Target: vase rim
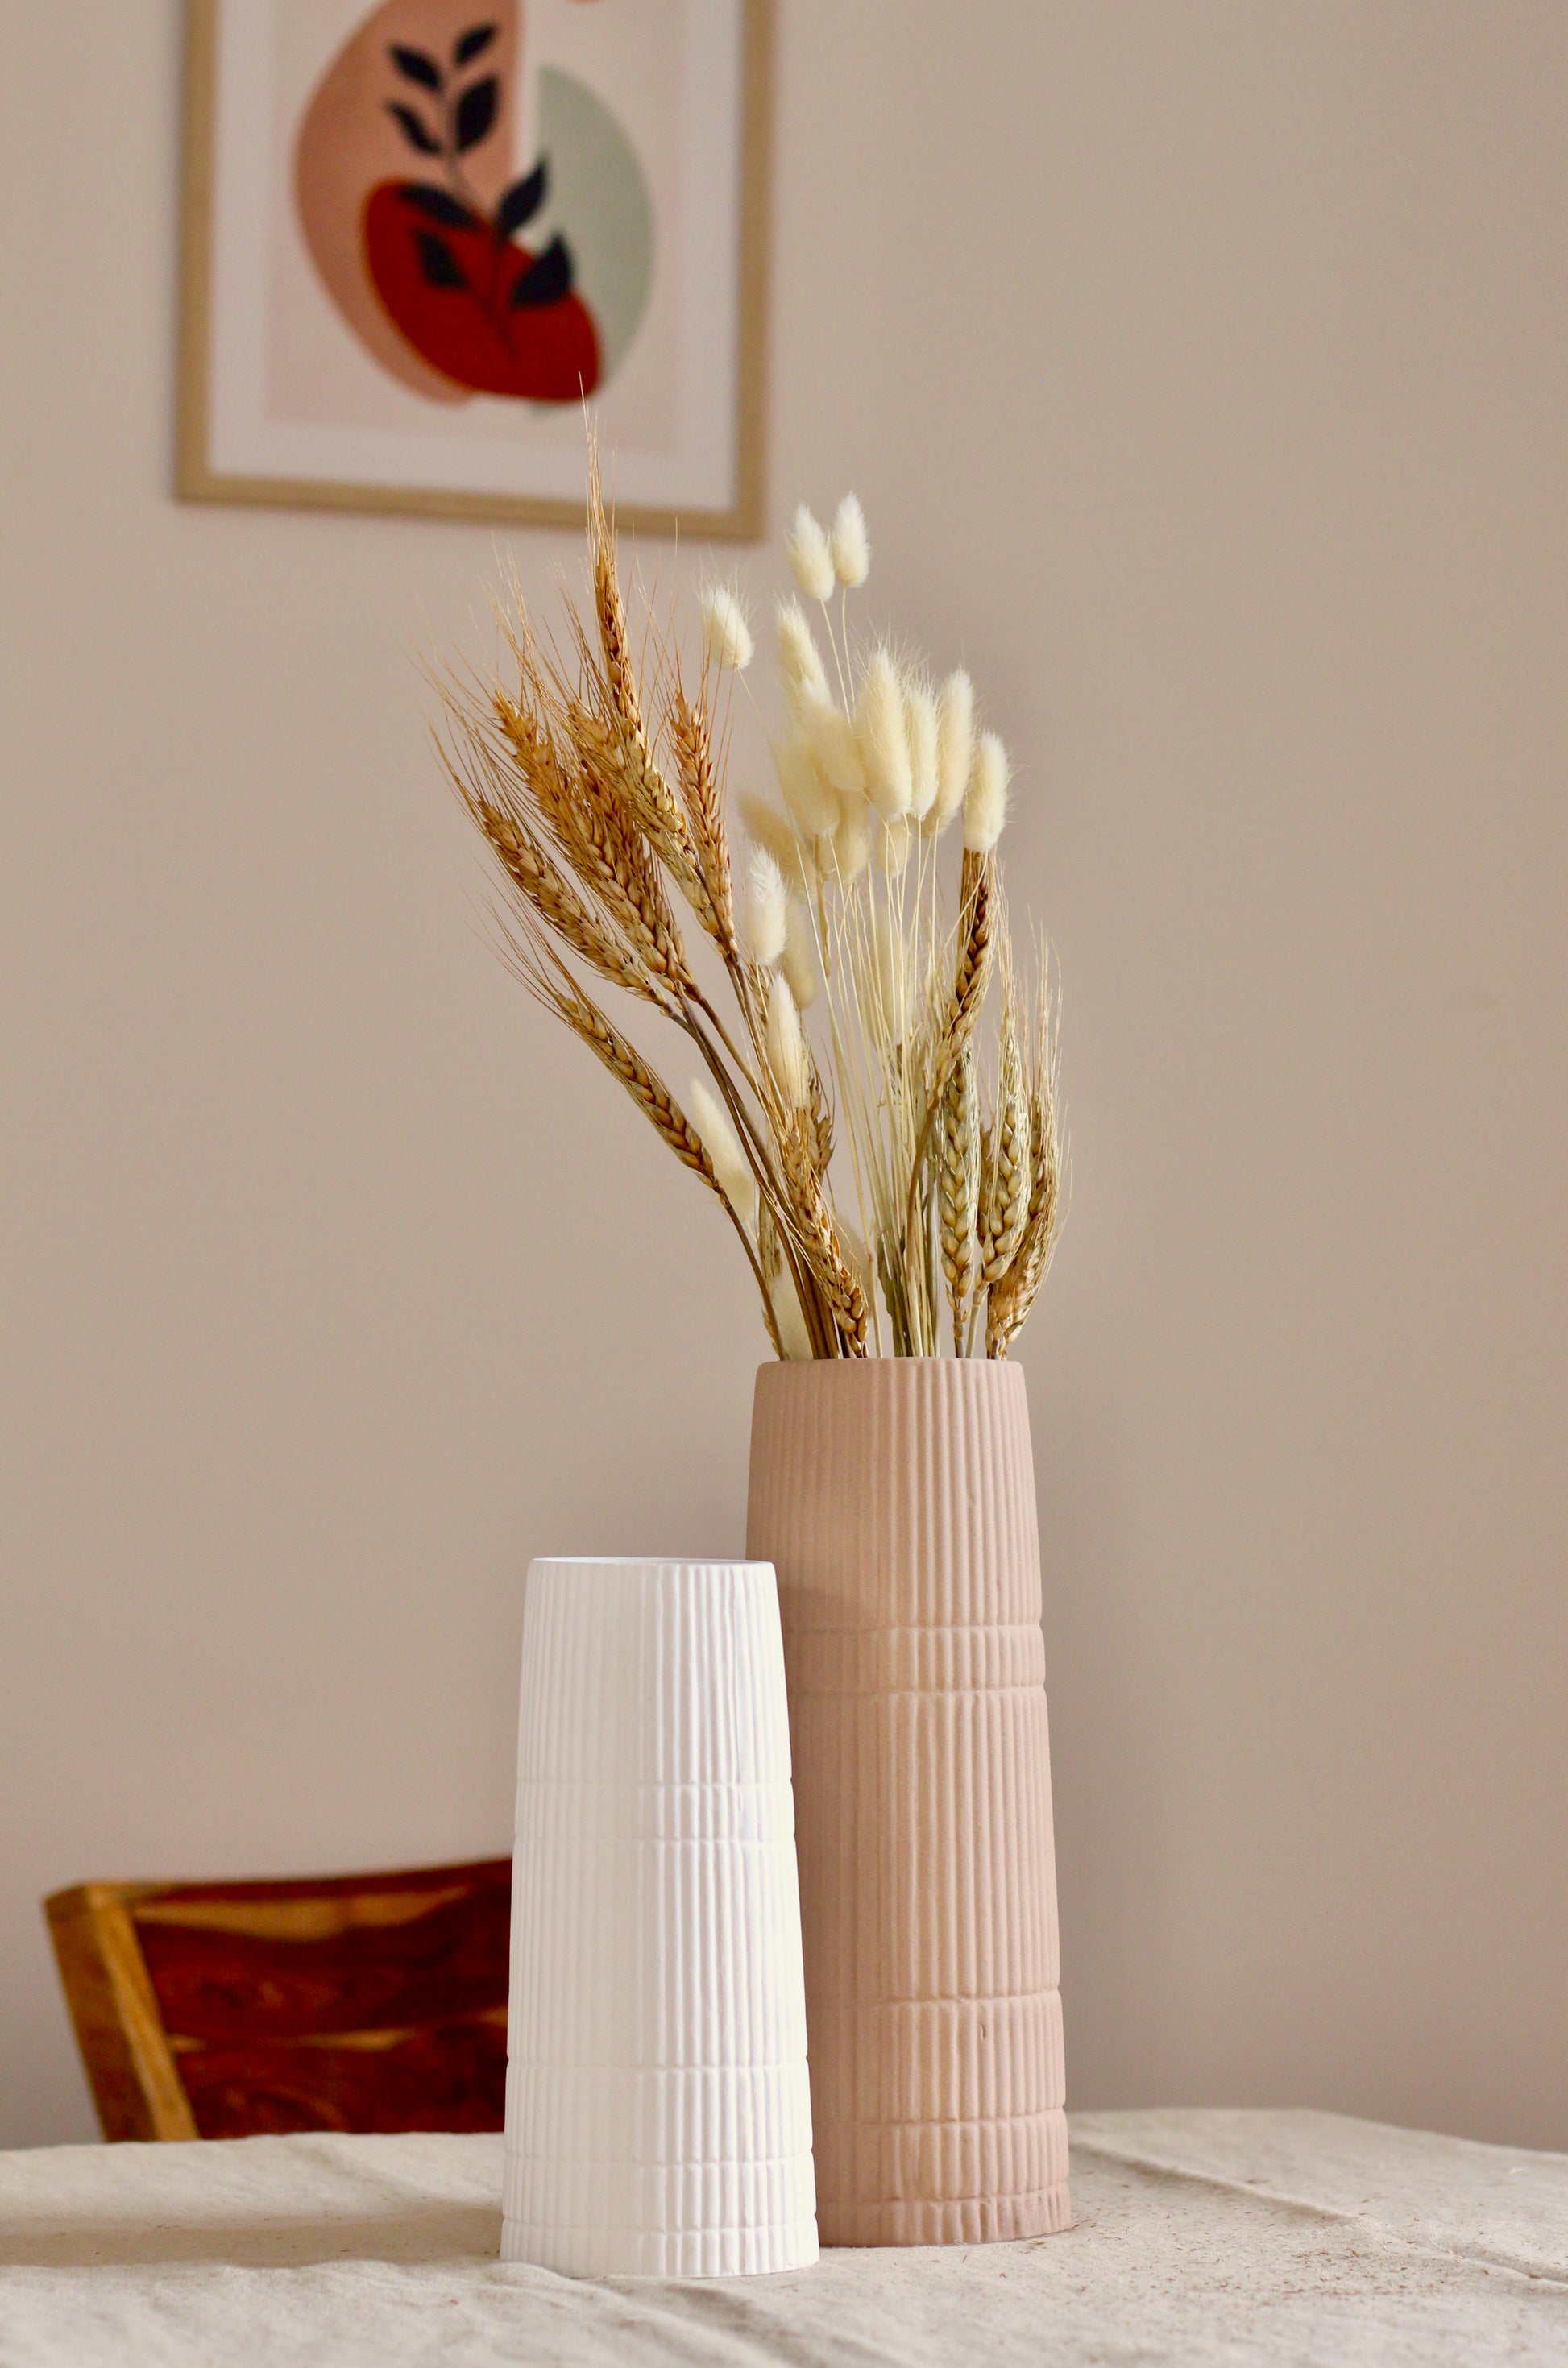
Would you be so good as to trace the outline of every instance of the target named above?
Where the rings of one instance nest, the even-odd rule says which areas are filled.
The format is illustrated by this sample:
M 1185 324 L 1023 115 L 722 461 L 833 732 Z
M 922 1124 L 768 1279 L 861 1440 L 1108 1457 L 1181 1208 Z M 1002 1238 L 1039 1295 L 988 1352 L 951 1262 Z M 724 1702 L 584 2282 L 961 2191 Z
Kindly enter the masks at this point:
M 683 1571 L 773 1571 L 772 1563 L 755 1557 L 718 1557 L 666 1555 L 565 1555 L 546 1554 L 530 1557 L 529 1567 L 548 1566 L 553 1568 L 586 1570 L 632 1570 L 658 1573 Z

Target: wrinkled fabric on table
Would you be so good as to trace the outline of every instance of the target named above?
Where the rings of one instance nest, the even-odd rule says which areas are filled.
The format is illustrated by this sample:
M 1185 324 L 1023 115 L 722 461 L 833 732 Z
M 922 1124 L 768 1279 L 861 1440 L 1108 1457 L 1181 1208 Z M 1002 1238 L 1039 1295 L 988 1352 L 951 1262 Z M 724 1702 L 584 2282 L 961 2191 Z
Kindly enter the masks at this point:
M 1065 2234 L 1007 2246 L 824 2253 L 817 2268 L 769 2277 L 698 2282 L 578 2281 L 498 2260 L 502 2143 L 499 2136 L 294 2137 L 164 2146 L 57 2148 L 0 2156 L 0 2368 L 168 2368 L 254 2362 L 274 2368 L 484 2368 L 524 2362 L 543 2368 L 969 2368 L 981 2362 L 1061 2368 L 1093 2362 L 1316 2363 L 1336 2368 L 1568 2362 L 1568 2157 L 1488 2146 L 1308 2112 L 1164 2111 L 1077 2115 L 1072 2120 L 1074 2226 Z

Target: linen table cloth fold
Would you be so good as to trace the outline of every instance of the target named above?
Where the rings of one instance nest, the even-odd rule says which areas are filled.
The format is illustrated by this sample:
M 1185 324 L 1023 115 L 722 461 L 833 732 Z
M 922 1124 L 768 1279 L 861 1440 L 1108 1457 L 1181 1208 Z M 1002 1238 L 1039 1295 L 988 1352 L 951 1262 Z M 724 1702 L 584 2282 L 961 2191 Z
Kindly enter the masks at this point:
M 1462 2368 L 1568 2362 L 1568 2157 L 1473 2145 L 1313 2112 L 1183 2112 L 1080 2114 L 1072 2117 L 1074 2226 L 1063 2234 L 1017 2244 L 824 2254 L 817 2268 L 761 2279 L 679 2282 L 572 2279 L 498 2260 L 502 2153 L 500 2136 L 300 2137 L 168 2146 L 60 2148 L 0 2156 L 0 2368 L 194 2368 L 219 2361 L 283 2368 L 483 2368 L 527 2362 L 567 2368 L 971 2368 L 987 2362 L 1058 2368 L 1130 2362 Z

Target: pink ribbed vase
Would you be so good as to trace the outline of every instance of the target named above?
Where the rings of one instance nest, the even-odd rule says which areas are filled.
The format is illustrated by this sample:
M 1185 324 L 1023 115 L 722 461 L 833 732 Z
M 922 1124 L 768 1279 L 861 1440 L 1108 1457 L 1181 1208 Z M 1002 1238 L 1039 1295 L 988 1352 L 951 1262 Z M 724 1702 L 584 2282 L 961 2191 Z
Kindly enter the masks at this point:
M 1037 2237 L 1070 2224 L 1063 2055 L 1037 1514 L 1024 1374 L 1006 1361 L 890 1359 L 764 1365 L 756 1376 L 746 1553 L 776 1565 L 782 1616 L 795 1793 L 819 2229 L 824 2245 L 929 2244 Z

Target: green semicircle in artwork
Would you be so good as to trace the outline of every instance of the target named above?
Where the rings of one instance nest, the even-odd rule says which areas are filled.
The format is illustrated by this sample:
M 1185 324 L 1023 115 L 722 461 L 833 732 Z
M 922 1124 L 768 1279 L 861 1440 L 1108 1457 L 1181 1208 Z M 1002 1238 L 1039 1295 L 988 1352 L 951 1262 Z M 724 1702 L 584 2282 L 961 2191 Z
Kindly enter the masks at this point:
M 654 264 L 653 210 L 646 180 L 628 136 L 606 105 L 582 82 L 557 68 L 543 68 L 539 82 L 539 148 L 550 169 L 550 214 L 568 241 L 575 266 L 575 285 L 593 313 L 599 338 L 603 380 L 613 375 L 632 340 L 647 302 Z

